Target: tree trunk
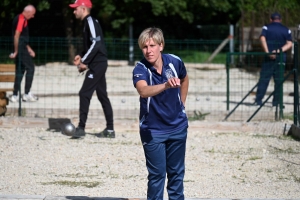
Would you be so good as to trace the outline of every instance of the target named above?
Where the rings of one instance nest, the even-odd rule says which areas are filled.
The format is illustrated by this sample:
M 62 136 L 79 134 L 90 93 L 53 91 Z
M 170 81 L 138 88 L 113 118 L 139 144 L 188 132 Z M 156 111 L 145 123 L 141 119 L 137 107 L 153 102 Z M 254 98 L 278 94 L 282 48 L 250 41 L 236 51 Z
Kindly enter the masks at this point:
M 74 24 L 70 10 L 70 8 L 65 6 L 64 6 L 63 10 L 64 16 L 65 32 L 68 46 L 68 64 L 73 65 L 73 61 L 76 54 L 76 48 L 73 42 L 73 34 L 72 25 Z

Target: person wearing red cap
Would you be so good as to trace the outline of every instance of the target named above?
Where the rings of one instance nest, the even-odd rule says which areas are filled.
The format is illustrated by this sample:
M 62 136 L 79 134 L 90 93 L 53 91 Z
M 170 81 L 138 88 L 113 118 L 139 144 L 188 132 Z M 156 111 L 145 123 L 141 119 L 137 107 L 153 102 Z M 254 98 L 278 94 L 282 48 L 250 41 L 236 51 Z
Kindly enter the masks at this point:
M 95 136 L 114 138 L 115 136 L 113 117 L 113 112 L 111 104 L 107 94 L 107 89 L 105 74 L 108 66 L 107 59 L 107 54 L 102 29 L 97 19 L 91 17 L 90 13 L 92 6 L 91 0 L 77 0 L 68 6 L 74 9 L 74 13 L 75 17 L 83 22 L 83 51 L 74 57 L 74 65 L 78 66 L 78 71 L 82 72 L 86 71 L 84 82 L 79 92 L 80 105 L 79 112 L 80 110 L 79 118 L 80 118 L 78 126 L 72 138 L 77 139 L 85 136 L 85 128 L 91 99 L 95 90 L 103 109 L 106 121 L 106 128 Z
M 68 5 L 72 8 L 76 8 L 80 6 L 84 6 L 90 8 L 92 8 L 92 4 L 90 0 L 77 0 L 73 3 L 75 4 L 72 4 Z

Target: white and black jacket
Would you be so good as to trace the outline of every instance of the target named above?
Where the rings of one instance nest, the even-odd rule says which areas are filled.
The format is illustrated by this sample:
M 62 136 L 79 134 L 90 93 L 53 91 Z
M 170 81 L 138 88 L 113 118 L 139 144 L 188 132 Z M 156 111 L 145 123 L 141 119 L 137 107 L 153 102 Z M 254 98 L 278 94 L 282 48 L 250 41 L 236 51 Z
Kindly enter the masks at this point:
M 104 40 L 102 29 L 97 19 L 94 18 L 89 15 L 87 15 L 83 20 L 84 27 L 83 28 L 83 50 L 80 55 L 81 57 L 81 62 L 87 65 L 88 65 L 93 62 L 102 62 L 107 61 L 107 53 L 105 45 Z

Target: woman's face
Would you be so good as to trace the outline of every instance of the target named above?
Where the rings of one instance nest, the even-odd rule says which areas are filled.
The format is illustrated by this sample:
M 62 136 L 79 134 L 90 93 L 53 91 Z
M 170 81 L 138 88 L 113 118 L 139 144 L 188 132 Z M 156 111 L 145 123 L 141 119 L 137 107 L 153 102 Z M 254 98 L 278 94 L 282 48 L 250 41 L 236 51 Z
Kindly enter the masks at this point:
M 157 44 L 156 41 L 155 43 L 151 37 L 149 40 L 148 39 L 144 45 L 143 44 L 142 51 L 144 56 L 147 61 L 153 65 L 155 64 L 158 59 L 161 59 L 161 52 L 163 49 L 163 45 L 161 44 Z

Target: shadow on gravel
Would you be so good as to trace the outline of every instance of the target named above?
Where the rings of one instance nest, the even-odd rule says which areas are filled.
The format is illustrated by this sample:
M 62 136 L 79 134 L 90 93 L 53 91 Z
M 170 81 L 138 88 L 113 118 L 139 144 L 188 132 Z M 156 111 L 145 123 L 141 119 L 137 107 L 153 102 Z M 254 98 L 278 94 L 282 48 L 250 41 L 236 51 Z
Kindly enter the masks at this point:
M 94 197 L 78 196 L 66 196 L 65 199 L 78 200 L 147 200 L 143 198 L 142 199 L 140 198 L 123 198 L 107 197 Z M 55 200 L 53 199 L 49 199 L 51 198 L 47 199 L 47 198 L 44 200 Z
M 61 132 L 61 128 L 64 124 L 71 123 L 71 120 L 68 118 L 49 118 L 48 121 L 49 129 L 48 127 L 47 131 L 60 132 Z

